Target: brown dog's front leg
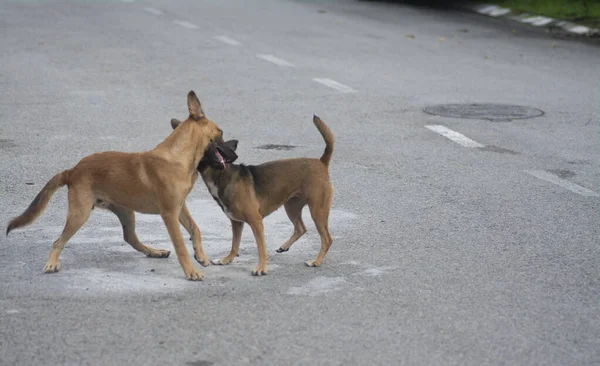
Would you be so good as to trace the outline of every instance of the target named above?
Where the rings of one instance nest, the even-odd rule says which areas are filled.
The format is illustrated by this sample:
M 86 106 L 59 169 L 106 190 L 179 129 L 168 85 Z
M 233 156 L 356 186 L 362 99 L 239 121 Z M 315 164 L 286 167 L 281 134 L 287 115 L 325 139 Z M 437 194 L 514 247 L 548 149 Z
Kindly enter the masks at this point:
M 180 264 L 187 279 L 193 281 L 199 281 L 203 279 L 203 275 L 194 267 L 189 257 L 179 225 L 179 212 L 172 212 L 167 212 L 161 213 L 161 216 L 164 221 L 173 244 Z
M 256 276 L 267 275 L 267 257 L 266 246 L 264 238 L 264 229 L 262 220 L 255 220 L 247 223 L 251 226 L 256 242 L 258 248 L 259 262 L 255 270 L 252 271 L 252 275 Z
M 183 204 L 179 217 L 179 220 L 189 234 L 191 239 L 193 243 L 194 253 L 194 257 L 198 263 L 205 267 L 211 264 L 203 250 L 202 244 L 201 233 L 198 227 L 194 221 L 185 203 Z
M 210 262 L 216 265 L 225 265 L 231 263 L 238 254 L 240 245 L 244 222 L 239 221 L 231 220 L 232 230 L 232 247 L 230 253 L 225 257 L 221 259 L 217 259 Z

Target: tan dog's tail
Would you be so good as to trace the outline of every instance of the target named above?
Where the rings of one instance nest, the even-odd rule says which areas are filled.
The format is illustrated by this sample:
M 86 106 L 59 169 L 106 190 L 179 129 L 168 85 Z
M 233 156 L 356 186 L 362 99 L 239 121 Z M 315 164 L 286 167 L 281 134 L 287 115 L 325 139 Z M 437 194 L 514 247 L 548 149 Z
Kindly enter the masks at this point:
M 313 117 L 313 121 L 315 125 L 321 134 L 324 140 L 326 145 L 325 150 L 323 154 L 320 159 L 321 162 L 327 166 L 328 166 L 332 156 L 334 145 L 334 139 L 333 135 L 331 131 L 328 127 L 318 116 L 314 115 Z
M 11 220 L 7 227 L 6 234 L 7 236 L 13 230 L 30 224 L 43 212 L 52 196 L 57 189 L 68 183 L 68 175 L 71 170 L 66 170 L 55 175 L 42 189 L 28 207 L 21 215 L 16 217 Z

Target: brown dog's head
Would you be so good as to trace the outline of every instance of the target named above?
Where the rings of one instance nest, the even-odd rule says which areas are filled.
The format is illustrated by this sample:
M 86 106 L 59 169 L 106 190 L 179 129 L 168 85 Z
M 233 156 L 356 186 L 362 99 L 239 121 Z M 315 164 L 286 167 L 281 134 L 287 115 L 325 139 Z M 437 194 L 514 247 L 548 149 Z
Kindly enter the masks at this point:
M 225 142 L 222 137 L 223 133 L 220 129 L 220 134 L 217 138 L 212 138 L 204 152 L 204 154 L 197 167 L 198 171 L 203 172 L 206 168 L 211 167 L 217 169 L 224 169 L 227 163 L 233 163 L 238 157 L 235 152 L 237 148 L 238 140 L 230 140 Z M 176 119 L 171 119 L 171 125 L 174 130 L 183 123 Z

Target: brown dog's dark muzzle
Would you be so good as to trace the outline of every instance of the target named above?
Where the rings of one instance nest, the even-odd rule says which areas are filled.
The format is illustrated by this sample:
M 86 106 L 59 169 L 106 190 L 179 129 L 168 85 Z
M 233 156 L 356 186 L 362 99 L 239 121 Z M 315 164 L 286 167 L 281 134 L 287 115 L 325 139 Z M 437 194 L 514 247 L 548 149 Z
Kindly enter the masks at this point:
M 217 155 L 218 153 L 222 158 L 224 163 L 233 163 L 236 159 L 237 161 L 238 156 L 233 149 L 229 146 L 228 142 L 226 142 L 222 140 L 214 142 L 215 146 Z M 236 143 L 237 145 L 237 140 Z
M 199 172 L 203 172 L 206 168 L 210 167 L 216 169 L 224 169 L 227 163 L 233 163 L 238 157 L 234 150 L 237 146 L 237 140 L 232 140 L 226 142 L 220 139 L 210 143 L 206 150 L 204 155 L 197 168 Z

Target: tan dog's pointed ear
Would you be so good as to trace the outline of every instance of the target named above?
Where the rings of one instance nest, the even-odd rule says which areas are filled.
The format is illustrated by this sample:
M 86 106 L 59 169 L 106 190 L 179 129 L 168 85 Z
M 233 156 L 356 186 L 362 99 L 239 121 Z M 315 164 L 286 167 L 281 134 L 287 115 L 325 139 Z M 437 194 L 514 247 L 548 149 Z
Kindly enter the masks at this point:
M 176 129 L 181 123 L 182 122 L 176 119 L 171 119 L 171 123 L 172 129 Z
M 191 118 L 195 120 L 199 120 L 204 117 L 205 117 L 205 115 L 202 109 L 201 104 L 194 91 L 193 90 L 188 93 L 187 99 L 189 114 Z

